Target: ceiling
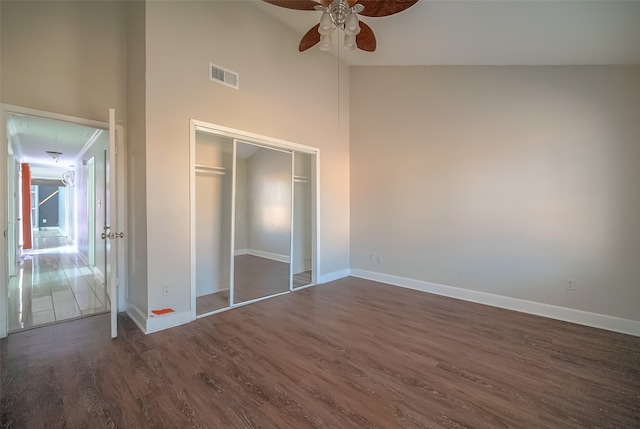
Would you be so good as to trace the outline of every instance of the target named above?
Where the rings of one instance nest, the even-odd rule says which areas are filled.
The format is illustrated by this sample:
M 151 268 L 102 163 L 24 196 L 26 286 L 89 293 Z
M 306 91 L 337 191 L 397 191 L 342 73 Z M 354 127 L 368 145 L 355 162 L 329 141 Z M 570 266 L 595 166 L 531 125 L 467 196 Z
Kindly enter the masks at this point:
M 8 113 L 7 118 L 7 130 L 17 152 L 17 159 L 21 162 L 30 164 L 33 178 L 53 178 L 60 179 L 62 174 L 71 169 L 78 157 L 88 145 L 96 139 L 102 131 L 98 129 L 67 122 L 13 113 Z M 45 151 L 53 151 L 62 153 L 56 161 Z
M 609 0 L 590 1 L 508 0 L 496 1 L 420 0 L 416 5 L 398 14 L 380 18 L 362 18 L 375 32 L 378 42 L 377 52 L 349 51 L 334 46 L 333 54 L 349 65 L 356 66 L 391 65 L 584 65 L 607 64 L 640 64 L 640 0 L 623 1 Z M 101 131 L 94 128 L 48 119 L 10 113 L 8 117 L 8 132 L 17 142 L 19 160 L 31 164 L 33 177 L 58 177 L 70 168 L 84 148 Z M 309 29 L 319 22 L 320 12 L 291 10 L 271 5 L 261 1 L 250 1 L 252 6 L 291 29 L 291 49 L 297 51 L 298 42 Z M 44 152 L 48 150 L 63 152 L 57 162 Z M 298 55 L 310 55 L 309 50 Z M 333 44 L 338 45 L 337 36 Z
M 589 1 L 536 0 L 470 1 L 445 0 L 441 1 L 420 0 L 415 6 L 395 15 L 378 18 L 361 17 L 373 30 L 379 44 L 375 53 L 334 48 L 333 53 L 349 65 L 563 65 L 628 64 L 640 64 L 640 0 L 622 1 L 609 0 Z M 252 1 L 255 7 L 293 30 L 291 49 L 297 50 L 298 42 L 309 29 L 319 22 L 320 12 L 291 10 L 271 5 L 261 1 Z M 334 35 L 334 45 L 338 44 Z

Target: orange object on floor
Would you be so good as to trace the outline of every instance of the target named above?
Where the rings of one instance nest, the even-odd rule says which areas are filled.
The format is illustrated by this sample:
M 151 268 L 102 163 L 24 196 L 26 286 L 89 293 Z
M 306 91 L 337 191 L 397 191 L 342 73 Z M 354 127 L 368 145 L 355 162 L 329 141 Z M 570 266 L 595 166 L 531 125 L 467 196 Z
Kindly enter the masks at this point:
M 151 312 L 157 315 L 160 315 L 170 313 L 176 311 L 171 308 L 166 308 L 164 309 L 156 310 L 152 310 Z

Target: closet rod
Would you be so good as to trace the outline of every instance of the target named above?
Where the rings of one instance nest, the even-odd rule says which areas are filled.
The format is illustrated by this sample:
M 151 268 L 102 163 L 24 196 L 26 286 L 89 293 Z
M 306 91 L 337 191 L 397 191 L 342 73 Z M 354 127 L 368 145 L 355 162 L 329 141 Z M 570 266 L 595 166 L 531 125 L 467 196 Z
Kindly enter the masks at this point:
M 222 167 L 215 167 L 197 164 L 196 163 L 195 168 L 196 173 L 224 175 L 226 174 L 226 169 Z

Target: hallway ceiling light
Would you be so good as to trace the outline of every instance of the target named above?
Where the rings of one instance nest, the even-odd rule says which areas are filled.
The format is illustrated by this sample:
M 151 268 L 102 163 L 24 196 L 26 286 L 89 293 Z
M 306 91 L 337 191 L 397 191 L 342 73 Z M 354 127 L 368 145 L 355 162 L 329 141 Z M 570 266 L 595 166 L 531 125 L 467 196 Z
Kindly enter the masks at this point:
M 310 29 L 303 37 L 299 45 L 299 51 L 302 52 L 320 43 L 320 50 L 327 51 L 332 48 L 332 33 L 337 29 L 344 32 L 344 47 L 348 50 L 360 49 L 365 51 L 372 52 L 376 50 L 376 39 L 374 33 L 368 25 L 358 19 L 358 14 L 370 17 L 382 17 L 398 13 L 414 5 L 419 0 L 317 0 L 262 0 L 268 3 L 285 8 L 297 10 L 315 10 L 322 11 L 319 24 Z
M 57 151 L 46 151 L 46 152 L 56 163 L 58 162 L 58 158 L 62 155 L 62 153 Z
M 58 148 L 58 133 L 56 129 L 55 134 L 55 145 L 54 147 L 56 150 L 45 151 L 56 163 L 58 162 L 58 158 L 63 154 L 57 150 Z

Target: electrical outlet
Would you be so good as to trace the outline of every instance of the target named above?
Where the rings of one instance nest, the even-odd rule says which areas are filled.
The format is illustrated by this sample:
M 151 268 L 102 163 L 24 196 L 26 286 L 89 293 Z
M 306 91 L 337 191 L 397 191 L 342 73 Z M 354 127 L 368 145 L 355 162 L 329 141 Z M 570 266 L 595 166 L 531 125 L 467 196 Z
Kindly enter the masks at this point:
M 576 289 L 576 283 L 574 279 L 566 279 L 565 282 L 565 289 L 571 291 L 575 291 Z
M 369 253 L 369 262 L 373 263 L 375 260 L 375 254 L 373 253 Z
M 381 265 L 382 261 L 381 256 L 376 256 L 376 264 Z
M 162 293 L 164 297 L 165 296 L 169 295 L 169 286 L 167 285 L 163 285 Z

